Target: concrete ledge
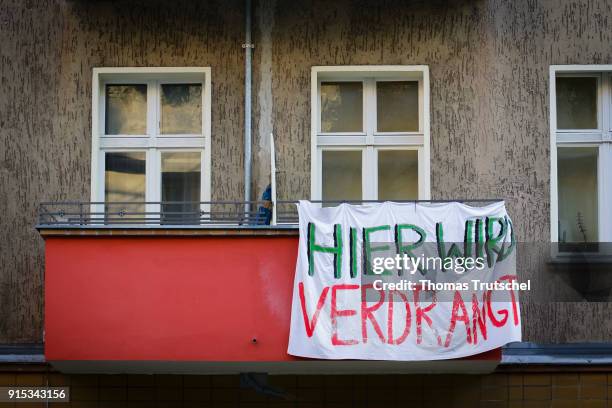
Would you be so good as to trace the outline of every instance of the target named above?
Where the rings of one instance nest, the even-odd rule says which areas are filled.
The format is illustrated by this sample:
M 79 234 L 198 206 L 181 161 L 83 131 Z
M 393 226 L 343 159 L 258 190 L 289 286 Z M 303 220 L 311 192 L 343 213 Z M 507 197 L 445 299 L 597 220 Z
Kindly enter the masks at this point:
M 612 343 L 577 343 L 555 344 L 539 344 L 528 342 L 521 342 L 519 343 L 511 343 L 502 348 L 502 365 L 590 365 L 612 365 Z

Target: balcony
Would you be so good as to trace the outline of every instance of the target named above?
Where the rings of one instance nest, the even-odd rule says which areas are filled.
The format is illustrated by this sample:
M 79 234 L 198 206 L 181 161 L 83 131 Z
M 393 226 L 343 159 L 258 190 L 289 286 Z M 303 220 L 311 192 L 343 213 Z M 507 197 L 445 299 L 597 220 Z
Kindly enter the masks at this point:
M 56 229 L 162 228 L 169 229 L 218 228 L 222 229 L 285 228 L 297 228 L 298 222 L 297 204 L 300 200 L 268 201 L 253 201 L 163 202 L 75 202 L 71 201 L 59 202 L 44 202 L 39 205 L 37 229 L 46 231 Z M 432 203 L 461 202 L 479 205 L 499 201 L 494 199 L 461 199 L 459 200 L 400 200 L 395 202 L 416 203 Z M 378 203 L 383 201 L 377 200 L 349 200 L 335 201 L 309 200 L 325 207 L 335 206 L 343 203 L 354 204 Z
M 270 202 L 223 202 L 195 203 L 138 203 L 112 204 L 81 202 L 41 203 L 37 228 L 45 240 L 45 358 L 63 372 L 146 373 L 228 373 L 261 371 L 278 373 L 487 372 L 493 370 L 501 358 L 500 349 L 463 359 L 427 362 L 325 361 L 296 358 L 287 354 L 292 292 L 299 236 L 296 201 L 278 201 L 268 214 L 263 208 L 270 208 Z M 327 207 L 338 203 L 321 202 Z

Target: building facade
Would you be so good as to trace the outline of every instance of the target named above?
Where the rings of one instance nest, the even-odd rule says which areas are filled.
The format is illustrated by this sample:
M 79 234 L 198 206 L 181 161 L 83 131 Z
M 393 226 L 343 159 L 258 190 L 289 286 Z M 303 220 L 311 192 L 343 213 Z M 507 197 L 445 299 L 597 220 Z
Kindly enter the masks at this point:
M 612 397 L 612 330 L 610 296 L 612 281 L 604 252 L 611 233 L 612 94 L 611 3 L 605 0 L 523 1 L 255 1 L 251 7 L 252 39 L 246 39 L 247 9 L 243 1 L 4 1 L 0 5 L 0 74 L 1 196 L 0 343 L 7 344 L 1 381 L 10 385 L 67 383 L 73 388 L 72 404 L 95 405 L 219 405 L 377 405 L 390 403 L 411 406 L 605 406 Z M 283 277 L 276 288 L 289 300 L 298 232 L 288 227 L 254 229 L 223 225 L 212 228 L 195 228 L 201 213 L 230 213 L 245 200 L 245 169 L 251 168 L 250 200 L 259 200 L 272 180 L 271 151 L 275 153 L 276 200 L 504 200 L 524 248 L 518 259 L 518 276 L 532 280 L 537 289 L 520 302 L 524 342 L 482 359 L 495 361 L 494 368 L 473 376 L 463 375 L 480 370 L 431 366 L 409 371 L 367 367 L 354 376 L 336 366 L 285 375 L 282 369 L 269 381 L 294 397 L 287 399 L 241 387 L 238 372 L 275 371 L 265 364 L 189 370 L 183 374 L 166 366 L 149 367 L 150 377 L 115 367 L 87 371 L 87 364 L 62 371 L 46 360 L 84 361 L 145 360 L 211 360 L 216 351 L 240 361 L 297 363 L 282 356 L 284 338 L 279 337 L 254 352 L 240 350 L 238 338 L 220 336 L 213 344 L 196 338 L 181 356 L 181 339 L 162 339 L 153 332 L 131 334 L 151 338 L 151 342 L 112 349 L 108 327 L 96 320 L 91 291 L 123 278 L 111 273 L 131 262 L 150 263 L 159 287 L 185 270 L 169 264 L 157 269 L 147 251 L 175 251 L 204 264 L 218 258 L 228 241 L 209 231 L 218 231 L 244 250 L 243 257 L 261 260 L 256 269 Z M 252 52 L 252 106 L 245 105 L 246 53 Z M 109 214 L 135 222 L 115 229 L 86 227 L 89 222 L 104 224 Z M 253 321 L 254 338 L 265 333 L 283 334 L 286 327 Z M 127 314 L 138 298 L 117 294 L 117 310 Z M 51 224 L 40 208 L 56 217 L 73 218 L 70 229 Z M 151 213 L 161 216 L 159 228 L 137 229 Z M 177 305 L 182 292 L 145 300 Z M 245 149 L 245 117 L 251 114 L 252 143 Z M 266 248 L 282 255 L 276 264 L 265 266 Z M 113 246 L 135 250 L 104 259 Z M 83 314 L 76 320 L 61 317 L 81 307 Z M 187 332 L 199 315 L 197 309 L 183 327 Z M 134 275 L 134 291 L 148 277 Z M 242 291 L 258 311 L 258 297 Z M 92 326 L 69 327 L 73 321 L 90 321 Z M 267 308 L 271 319 L 277 311 L 285 320 L 289 313 Z M 95 277 L 78 274 L 84 267 L 96 272 Z M 217 202 L 203 207 L 184 202 Z M 425 377 L 413 373 L 445 373 Z

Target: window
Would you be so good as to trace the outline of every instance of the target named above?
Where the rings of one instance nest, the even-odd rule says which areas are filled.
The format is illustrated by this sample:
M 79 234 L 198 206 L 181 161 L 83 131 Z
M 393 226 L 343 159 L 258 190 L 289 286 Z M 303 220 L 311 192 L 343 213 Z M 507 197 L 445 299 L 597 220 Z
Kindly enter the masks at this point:
M 406 200 L 429 199 L 429 87 L 427 66 L 335 66 L 331 67 L 314 67 L 312 71 L 312 199 L 330 201 L 353 200 Z
M 141 213 L 145 211 L 146 171 L 146 153 L 143 151 L 133 151 L 129 152 L 105 152 L 104 190 L 105 204 L 105 213 L 111 213 L 124 210 L 135 213 Z M 138 218 L 137 214 L 133 214 L 128 217 L 133 219 Z
M 112 222 L 112 218 L 117 216 L 144 221 L 145 213 L 160 213 L 159 217 L 150 215 L 162 223 L 187 223 L 198 222 L 202 201 L 210 201 L 210 68 L 99 68 L 94 70 L 93 93 L 92 201 L 102 203 L 107 222 Z M 102 214 L 102 204 L 98 204 L 94 210 Z
M 558 242 L 558 252 L 601 252 L 599 242 L 612 242 L 612 237 L 609 231 L 612 226 L 612 215 L 609 210 L 612 206 L 612 190 L 609 186 L 612 168 L 612 123 L 611 119 L 612 105 L 612 75 L 610 69 L 601 69 L 591 66 L 552 66 L 551 71 L 551 215 L 551 237 L 553 242 Z

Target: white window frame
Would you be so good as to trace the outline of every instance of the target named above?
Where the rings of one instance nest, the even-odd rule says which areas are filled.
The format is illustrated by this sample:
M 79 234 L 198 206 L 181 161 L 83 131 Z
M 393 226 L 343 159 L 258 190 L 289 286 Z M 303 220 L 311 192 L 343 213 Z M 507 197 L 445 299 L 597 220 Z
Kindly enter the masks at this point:
M 145 196 L 147 202 L 161 202 L 161 152 L 201 152 L 200 201 L 210 201 L 211 193 L 211 67 L 106 67 L 93 69 L 92 88 L 92 139 L 91 162 L 91 202 L 103 203 L 105 199 L 105 152 L 146 151 L 146 181 Z M 147 84 L 147 135 L 105 135 L 105 84 L 130 84 Z M 170 83 L 202 83 L 202 134 L 161 134 L 160 85 Z M 159 204 L 146 204 L 146 212 L 160 212 Z M 103 205 L 92 205 L 92 212 L 103 213 Z M 206 210 L 206 205 L 202 205 L 202 209 Z
M 551 242 L 558 243 L 558 215 L 557 147 L 598 147 L 598 220 L 599 242 L 612 242 L 612 230 L 605 226 L 612 226 L 612 188 L 610 184 L 612 177 L 612 65 L 551 65 L 550 70 L 550 185 L 551 196 L 550 215 L 550 226 Z M 577 130 L 557 129 L 556 84 L 556 78 L 561 76 L 580 77 L 588 76 L 598 78 L 597 112 L 598 124 L 598 129 Z M 554 245 L 553 250 L 553 257 L 563 255 Z
M 430 91 L 428 66 L 422 65 L 409 66 L 375 65 L 367 66 L 314 66 L 311 71 L 311 200 L 322 200 L 322 151 L 327 150 L 362 150 L 362 200 L 373 200 L 378 198 L 378 150 L 418 150 L 418 200 L 430 200 Z M 329 81 L 340 82 L 352 82 L 357 81 L 363 83 L 363 128 L 361 132 L 342 132 L 326 133 L 320 131 L 320 83 Z M 419 97 L 419 129 L 415 132 L 378 132 L 376 128 L 377 124 L 376 93 L 376 81 L 408 81 L 418 81 Z

